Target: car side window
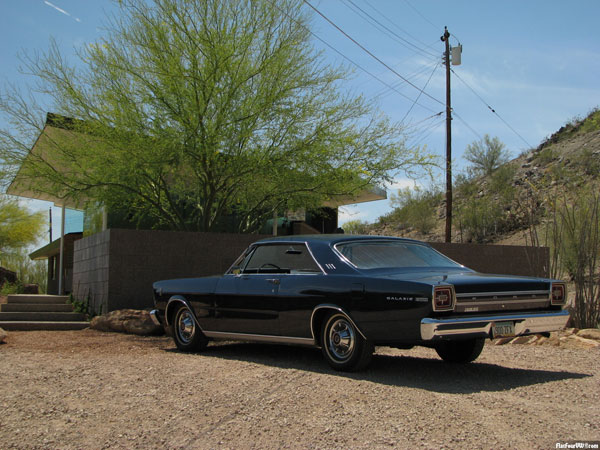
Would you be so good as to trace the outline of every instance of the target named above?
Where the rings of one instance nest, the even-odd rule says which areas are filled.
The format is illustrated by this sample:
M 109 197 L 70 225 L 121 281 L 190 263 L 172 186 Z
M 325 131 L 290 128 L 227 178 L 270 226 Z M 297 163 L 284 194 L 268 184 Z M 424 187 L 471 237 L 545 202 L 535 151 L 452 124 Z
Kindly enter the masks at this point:
M 256 247 L 242 273 L 320 273 L 321 270 L 312 257 L 305 244 L 267 244 Z

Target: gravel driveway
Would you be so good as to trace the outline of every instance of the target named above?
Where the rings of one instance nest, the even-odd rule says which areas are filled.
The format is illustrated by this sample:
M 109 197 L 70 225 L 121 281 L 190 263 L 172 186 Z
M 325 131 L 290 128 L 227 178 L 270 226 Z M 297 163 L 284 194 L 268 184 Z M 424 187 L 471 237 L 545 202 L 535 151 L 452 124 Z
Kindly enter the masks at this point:
M 556 442 L 600 439 L 600 351 L 519 345 L 487 346 L 478 360 L 468 366 L 443 363 L 431 349 L 400 350 L 379 348 L 368 371 L 355 374 L 336 373 L 329 369 L 318 350 L 281 346 L 235 343 L 212 344 L 204 354 L 185 354 L 177 352 L 170 338 L 143 337 L 87 330 L 67 332 L 10 332 L 8 343 L 0 346 L 0 448 L 343 448 L 556 448 Z

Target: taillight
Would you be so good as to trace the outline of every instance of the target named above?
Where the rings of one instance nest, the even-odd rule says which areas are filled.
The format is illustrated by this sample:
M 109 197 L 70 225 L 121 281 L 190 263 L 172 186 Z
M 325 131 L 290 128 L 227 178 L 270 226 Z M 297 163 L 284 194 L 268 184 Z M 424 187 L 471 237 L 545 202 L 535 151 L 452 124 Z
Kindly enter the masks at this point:
M 435 287 L 433 295 L 433 311 L 448 311 L 454 309 L 454 292 L 452 286 L 444 286 L 442 287 Z
M 551 292 L 550 296 L 552 305 L 564 305 L 566 302 L 566 287 L 564 283 L 552 283 L 551 288 Z

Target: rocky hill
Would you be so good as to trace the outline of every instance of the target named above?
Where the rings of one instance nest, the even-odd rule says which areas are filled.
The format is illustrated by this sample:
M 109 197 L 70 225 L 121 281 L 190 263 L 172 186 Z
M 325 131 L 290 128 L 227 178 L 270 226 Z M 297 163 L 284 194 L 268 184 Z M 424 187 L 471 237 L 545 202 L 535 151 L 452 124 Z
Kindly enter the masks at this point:
M 504 244 L 524 244 L 532 224 L 543 222 L 548 210 L 548 203 L 560 198 L 568 200 L 581 186 L 592 186 L 600 183 L 600 110 L 596 109 L 583 119 L 576 119 L 564 126 L 534 149 L 523 153 L 498 169 L 489 176 L 476 179 L 460 179 L 454 188 L 453 242 L 480 242 Z M 426 232 L 419 226 L 406 220 L 400 210 L 392 211 L 364 230 L 369 233 L 411 237 L 428 241 L 440 241 L 444 240 L 445 204 L 442 194 L 438 193 L 429 199 L 434 198 L 432 224 Z

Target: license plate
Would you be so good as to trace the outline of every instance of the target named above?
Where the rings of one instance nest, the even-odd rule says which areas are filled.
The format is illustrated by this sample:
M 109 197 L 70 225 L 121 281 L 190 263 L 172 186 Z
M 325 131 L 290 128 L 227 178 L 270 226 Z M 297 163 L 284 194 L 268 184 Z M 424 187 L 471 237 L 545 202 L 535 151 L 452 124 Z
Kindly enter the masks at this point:
M 515 336 L 515 329 L 514 322 L 510 321 L 505 321 L 501 322 L 495 322 L 492 327 L 492 333 L 494 338 L 509 337 Z

